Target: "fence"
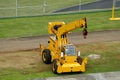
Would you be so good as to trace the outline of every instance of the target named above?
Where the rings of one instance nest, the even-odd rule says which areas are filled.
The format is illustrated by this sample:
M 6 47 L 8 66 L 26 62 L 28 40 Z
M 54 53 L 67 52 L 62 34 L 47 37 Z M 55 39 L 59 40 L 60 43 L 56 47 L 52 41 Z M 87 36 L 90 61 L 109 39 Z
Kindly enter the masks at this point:
M 60 13 L 58 12 L 63 12 L 66 10 L 61 8 L 71 7 L 69 6 L 74 6 L 73 10 L 71 10 L 76 12 L 86 9 L 85 7 L 80 4 L 83 4 L 96 1 L 101 1 L 99 0 L 0 0 L 0 18 L 13 17 L 28 16 L 44 15 L 45 14 L 53 14 L 55 12 Z M 68 12 L 70 12 L 69 9 L 70 8 L 67 8 Z M 120 0 L 115 0 L 118 1 L 120 1 Z M 112 7 L 111 4 L 110 6 Z M 116 3 L 118 2 L 114 2 Z M 79 6 L 76 6 L 77 5 Z

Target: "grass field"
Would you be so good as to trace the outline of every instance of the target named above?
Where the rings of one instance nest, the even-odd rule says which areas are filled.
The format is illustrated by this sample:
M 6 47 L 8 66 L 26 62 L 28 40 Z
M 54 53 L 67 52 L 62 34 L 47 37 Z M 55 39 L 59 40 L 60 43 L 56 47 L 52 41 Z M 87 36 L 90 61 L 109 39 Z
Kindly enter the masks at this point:
M 38 56 L 38 53 L 40 52 L 33 51 L 29 51 L 27 52 L 16 52 L 12 53 L 0 54 L 0 80 L 25 80 L 33 78 L 38 78 L 58 76 L 73 75 L 75 75 L 75 73 L 71 74 L 68 73 L 68 74 L 55 75 L 51 70 L 51 65 L 46 65 L 41 62 L 40 56 Z M 82 57 L 88 56 L 90 54 L 98 54 L 102 57 L 99 59 L 95 59 L 97 60 L 92 59 L 88 59 L 88 63 L 86 68 L 86 72 L 82 74 L 93 73 L 102 72 L 119 71 L 120 71 L 120 41 L 114 41 L 112 42 L 106 42 L 92 43 L 77 45 L 77 49 L 81 50 L 81 53 Z M 5 64 L 9 64 L 9 65 L 4 67 Z M 17 64 L 14 63 L 16 62 Z M 77 74 L 79 74 L 78 72 Z
M 4 19 L 0 19 L 0 38 L 6 38 L 21 37 L 32 36 L 47 35 L 48 33 L 47 29 L 48 27 L 48 22 L 57 21 L 65 21 L 63 22 L 68 23 L 75 20 L 79 19 L 83 17 L 86 17 L 87 19 L 88 27 L 88 31 L 96 31 L 105 30 L 120 29 L 119 21 L 110 21 L 109 19 L 111 16 L 111 12 L 109 11 L 105 12 L 101 12 L 91 13 L 85 13 L 79 14 L 81 13 L 72 14 L 56 15 L 46 16 L 32 17 L 20 18 Z M 120 11 L 116 11 L 115 14 L 115 16 L 120 17 Z M 75 30 L 75 32 L 79 32 L 79 28 L 78 30 Z
M 46 4 L 45 9 L 45 13 L 49 13 L 59 9 L 71 6 L 77 5 L 79 4 L 79 0 L 67 0 L 66 4 L 65 2 L 64 4 L 64 0 L 21 0 L 17 0 L 18 6 L 18 16 L 27 16 L 36 15 L 40 14 L 39 15 L 44 13 L 43 10 L 43 5 L 44 1 L 47 1 L 45 2 Z M 16 0 L 9 0 L 3 1 L 5 0 L 0 0 L 0 8 L 9 8 L 7 9 L 0 9 L 0 17 L 6 17 L 4 16 L 11 17 L 15 17 L 16 13 Z M 95 0 L 82 0 L 82 4 L 85 3 L 91 2 L 93 1 L 97 1 Z

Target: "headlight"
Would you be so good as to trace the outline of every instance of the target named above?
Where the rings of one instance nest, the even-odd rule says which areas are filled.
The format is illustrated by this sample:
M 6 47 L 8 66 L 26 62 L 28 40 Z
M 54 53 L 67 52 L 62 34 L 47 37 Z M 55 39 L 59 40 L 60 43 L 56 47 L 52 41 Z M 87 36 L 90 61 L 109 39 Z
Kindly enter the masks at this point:
M 78 51 L 78 56 L 80 56 L 80 51 Z
M 61 53 L 61 57 L 64 57 L 64 55 L 62 51 Z

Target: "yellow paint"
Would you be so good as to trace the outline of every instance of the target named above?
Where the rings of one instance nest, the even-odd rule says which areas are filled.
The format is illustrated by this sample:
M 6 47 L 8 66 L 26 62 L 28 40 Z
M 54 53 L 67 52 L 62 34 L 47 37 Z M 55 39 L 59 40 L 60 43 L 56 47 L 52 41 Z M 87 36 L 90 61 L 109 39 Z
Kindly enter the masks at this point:
M 115 18 L 114 5 L 112 8 L 112 18 L 109 19 L 111 20 L 120 20 L 120 18 Z

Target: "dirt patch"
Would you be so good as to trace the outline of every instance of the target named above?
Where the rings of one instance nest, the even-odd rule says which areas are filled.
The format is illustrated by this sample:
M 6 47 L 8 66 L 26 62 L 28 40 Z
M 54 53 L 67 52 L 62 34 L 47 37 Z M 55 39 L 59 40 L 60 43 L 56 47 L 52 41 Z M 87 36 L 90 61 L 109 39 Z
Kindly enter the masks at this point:
M 31 50 L 33 51 L 24 51 L 14 52 L 0 53 L 0 69 L 5 68 L 9 68 L 22 69 L 28 72 L 28 71 L 32 72 L 32 71 L 36 72 L 51 71 L 51 66 L 52 66 L 51 64 L 49 65 L 43 63 L 41 58 L 41 54 L 40 56 L 39 51 L 35 50 Z M 117 50 L 117 52 L 119 51 L 119 47 L 120 41 L 114 41 L 110 42 L 101 42 L 91 43 L 76 45 L 78 51 L 79 49 L 81 52 L 81 56 L 83 57 L 87 56 L 92 53 L 97 54 L 103 55 L 103 52 L 107 51 L 111 51 L 109 52 Z M 115 55 L 116 59 L 120 60 L 119 59 L 120 55 Z M 104 58 L 100 58 L 103 59 L 104 62 L 105 60 Z M 101 61 L 100 63 L 102 63 Z
M 32 69 L 33 68 L 40 71 L 44 71 L 49 69 L 50 71 L 51 66 L 48 65 L 48 66 L 42 62 L 41 57 L 39 54 L 39 52 L 35 51 L 27 51 L 23 52 L 20 52 L 6 53 L 3 54 L 2 52 L 0 55 L 0 68 L 8 68 L 23 69 L 28 68 Z
M 38 60 L 39 62 L 39 58 L 37 53 L 35 52 L 16 52 L 14 53 L 10 53 L 0 54 L 0 68 L 6 68 L 10 67 L 17 68 L 32 67 L 33 65 L 31 67 L 30 63 L 31 64 L 37 61 Z

